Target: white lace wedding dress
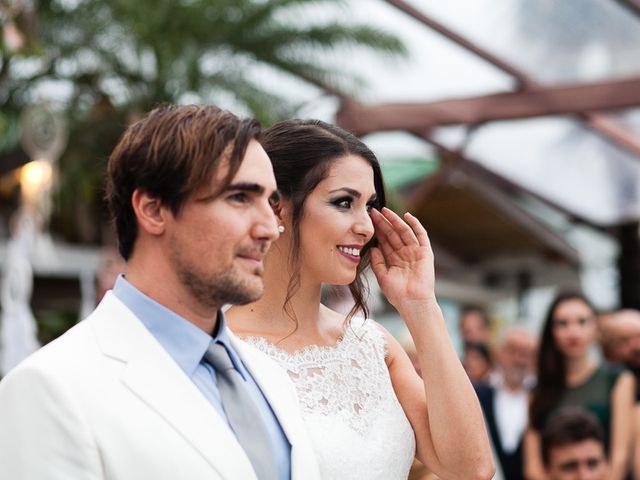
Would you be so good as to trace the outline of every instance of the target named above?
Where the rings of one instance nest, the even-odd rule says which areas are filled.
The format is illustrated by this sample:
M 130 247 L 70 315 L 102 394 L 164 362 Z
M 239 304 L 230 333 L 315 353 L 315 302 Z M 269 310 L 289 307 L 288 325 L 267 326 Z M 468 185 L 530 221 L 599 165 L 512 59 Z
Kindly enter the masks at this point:
M 374 321 L 353 318 L 340 341 L 334 346 L 310 346 L 290 354 L 262 338 L 250 337 L 244 339 L 273 358 L 286 370 L 296 387 L 305 423 L 312 439 L 323 480 L 385 480 L 406 479 L 415 454 L 415 439 L 413 431 L 394 392 L 385 360 L 385 337 Z

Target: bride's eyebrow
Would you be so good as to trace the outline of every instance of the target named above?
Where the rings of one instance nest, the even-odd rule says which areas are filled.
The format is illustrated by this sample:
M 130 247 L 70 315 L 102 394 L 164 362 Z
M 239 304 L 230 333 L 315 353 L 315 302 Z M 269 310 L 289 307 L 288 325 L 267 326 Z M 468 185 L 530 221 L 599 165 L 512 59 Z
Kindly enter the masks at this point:
M 342 187 L 340 188 L 331 190 L 329 193 L 334 193 L 342 191 L 351 195 L 356 198 L 360 198 L 362 196 L 360 192 L 351 188 L 346 187 Z
M 356 190 L 352 189 L 348 187 L 343 187 L 329 191 L 330 194 L 342 191 L 351 195 L 354 197 L 359 199 L 362 195 L 361 193 Z M 377 193 L 373 193 L 369 199 L 369 203 L 377 200 Z

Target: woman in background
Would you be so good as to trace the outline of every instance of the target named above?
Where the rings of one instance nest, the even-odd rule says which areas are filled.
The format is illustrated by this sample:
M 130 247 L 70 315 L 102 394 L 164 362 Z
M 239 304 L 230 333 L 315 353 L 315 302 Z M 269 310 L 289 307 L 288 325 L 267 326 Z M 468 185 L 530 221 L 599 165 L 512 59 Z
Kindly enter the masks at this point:
M 543 329 L 537 361 L 538 373 L 537 384 L 532 393 L 529 424 L 524 443 L 525 455 L 525 477 L 529 480 L 545 479 L 540 450 L 540 432 L 548 420 L 553 422 L 553 416 L 561 407 L 572 406 L 583 407 L 595 414 L 603 425 L 610 466 L 610 480 L 622 480 L 627 475 L 629 464 L 629 453 L 632 436 L 632 426 L 631 417 L 634 403 L 635 381 L 631 373 L 606 364 L 598 365 L 588 352 L 597 339 L 596 311 L 582 294 L 575 292 L 564 292 L 556 297 L 549 309 Z

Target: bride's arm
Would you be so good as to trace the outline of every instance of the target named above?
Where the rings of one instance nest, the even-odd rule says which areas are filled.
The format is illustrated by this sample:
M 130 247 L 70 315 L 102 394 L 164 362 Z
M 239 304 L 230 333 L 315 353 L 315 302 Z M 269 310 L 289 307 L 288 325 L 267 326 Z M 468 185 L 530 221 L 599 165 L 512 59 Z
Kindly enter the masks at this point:
M 380 246 L 372 251 L 372 267 L 383 292 L 405 321 L 415 343 L 423 378 L 417 375 L 408 357 L 394 338 L 387 334 L 389 369 L 395 392 L 415 432 L 418 458 L 443 479 L 491 479 L 495 469 L 479 402 L 453 347 L 440 309 L 434 295 L 433 255 L 426 232 L 416 218 L 406 213 L 405 218 L 409 225 L 388 209 L 371 212 Z

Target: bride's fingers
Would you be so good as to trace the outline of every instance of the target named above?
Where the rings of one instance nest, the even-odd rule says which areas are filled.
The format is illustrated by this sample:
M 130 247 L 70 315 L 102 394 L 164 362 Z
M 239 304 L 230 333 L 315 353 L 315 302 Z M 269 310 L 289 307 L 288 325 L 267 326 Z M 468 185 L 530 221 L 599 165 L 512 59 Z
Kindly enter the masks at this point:
M 403 219 L 390 209 L 383 207 L 381 212 L 385 219 L 387 219 L 396 233 L 404 244 L 409 246 L 414 245 L 420 245 L 419 241 L 416 236 L 416 234 L 413 230 Z
M 383 255 L 379 248 L 375 247 L 371 249 L 371 262 L 370 264 L 373 271 L 376 276 L 379 276 L 385 272 L 387 268 L 385 260 Z
M 420 246 L 430 246 L 430 241 L 426 230 L 419 220 L 415 216 L 408 212 L 404 216 L 405 219 L 410 226 L 414 233 Z
M 381 245 L 390 245 L 393 249 L 397 250 L 403 247 L 404 243 L 389 220 L 379 211 L 375 209 L 371 209 L 371 217 L 376 231 L 376 235 Z
M 375 233 L 375 237 L 377 241 L 377 247 L 380 253 L 383 257 L 386 263 L 396 251 L 391 245 L 388 238 L 386 234 L 376 227 Z
M 385 260 L 385 262 L 392 257 L 392 256 L 396 250 L 390 245 L 386 238 L 382 239 L 378 237 L 378 247 Z

